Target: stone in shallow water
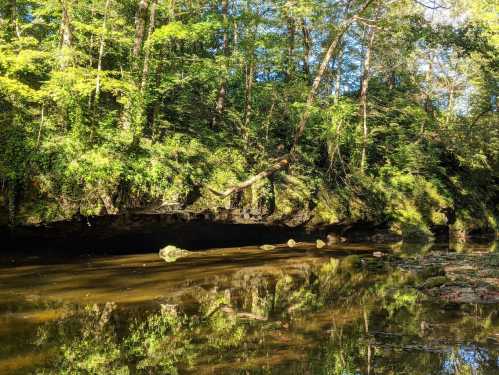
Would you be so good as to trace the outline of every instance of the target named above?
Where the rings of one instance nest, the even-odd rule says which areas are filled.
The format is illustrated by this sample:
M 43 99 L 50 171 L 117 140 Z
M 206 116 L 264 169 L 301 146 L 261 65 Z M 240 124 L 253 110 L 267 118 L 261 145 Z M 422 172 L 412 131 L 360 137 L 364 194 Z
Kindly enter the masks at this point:
M 316 241 L 316 247 L 319 249 L 321 249 L 325 247 L 326 245 L 327 244 L 323 241 L 319 239 L 319 240 Z
M 268 244 L 260 246 L 260 249 L 267 251 L 274 250 L 275 248 L 275 246 L 273 245 L 269 245 Z
M 188 251 L 178 248 L 177 247 L 172 245 L 169 245 L 159 251 L 159 255 L 165 262 L 170 263 L 174 262 L 179 259 L 190 255 L 192 253 Z

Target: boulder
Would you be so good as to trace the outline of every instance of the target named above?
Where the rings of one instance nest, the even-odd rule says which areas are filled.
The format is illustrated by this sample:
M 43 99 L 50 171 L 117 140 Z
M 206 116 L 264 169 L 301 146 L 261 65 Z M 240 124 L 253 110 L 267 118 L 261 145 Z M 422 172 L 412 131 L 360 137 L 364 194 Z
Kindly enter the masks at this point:
M 316 247 L 319 249 L 321 249 L 325 247 L 326 245 L 327 244 L 323 241 L 319 239 L 316 242 Z
M 186 250 L 184 250 L 172 245 L 168 245 L 159 251 L 159 255 L 165 262 L 170 263 L 174 262 L 179 259 L 191 255 L 192 253 Z

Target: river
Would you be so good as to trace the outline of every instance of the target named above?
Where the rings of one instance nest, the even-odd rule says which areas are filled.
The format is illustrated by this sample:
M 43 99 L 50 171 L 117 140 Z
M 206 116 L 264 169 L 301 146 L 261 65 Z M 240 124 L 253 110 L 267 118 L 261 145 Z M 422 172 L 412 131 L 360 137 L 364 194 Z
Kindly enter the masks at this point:
M 459 304 L 436 301 L 423 294 L 417 287 L 419 281 L 413 272 L 379 260 L 379 252 L 405 257 L 414 257 L 437 250 L 447 250 L 447 244 L 434 246 L 354 244 L 319 250 L 310 244 L 298 244 L 295 248 L 279 247 L 273 250 L 245 247 L 198 252 L 172 263 L 165 263 L 156 253 L 118 256 L 82 256 L 75 258 L 32 256 L 17 257 L 4 254 L 0 256 L 0 374 L 343 374 L 415 374 L 499 374 L 499 304 Z M 468 246 L 460 251 L 496 251 L 484 245 Z

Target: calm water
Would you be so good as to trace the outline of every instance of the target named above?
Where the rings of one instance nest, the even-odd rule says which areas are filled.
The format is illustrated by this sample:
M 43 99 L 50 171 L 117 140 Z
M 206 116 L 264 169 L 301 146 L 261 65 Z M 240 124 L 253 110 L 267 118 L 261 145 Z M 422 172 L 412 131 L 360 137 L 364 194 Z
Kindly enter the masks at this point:
M 343 374 L 495 374 L 499 374 L 499 305 L 460 305 L 438 304 L 426 298 L 413 286 L 418 284 L 415 274 L 381 263 L 371 253 L 378 250 L 412 256 L 433 250 L 429 247 L 397 246 L 382 248 L 371 245 L 342 246 L 332 250 L 320 251 L 304 245 L 299 248 L 264 251 L 253 248 L 222 249 L 200 253 L 167 265 L 157 254 L 73 259 L 69 260 L 40 258 L 18 259 L 6 256 L 0 257 L 0 374 Z

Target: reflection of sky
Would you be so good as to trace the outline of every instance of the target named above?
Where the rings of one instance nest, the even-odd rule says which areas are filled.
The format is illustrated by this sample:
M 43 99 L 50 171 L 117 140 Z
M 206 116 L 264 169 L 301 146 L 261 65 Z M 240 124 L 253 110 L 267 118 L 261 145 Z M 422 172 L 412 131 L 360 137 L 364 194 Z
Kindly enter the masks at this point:
M 482 348 L 478 348 L 475 346 L 469 346 L 461 345 L 458 350 L 448 353 L 443 363 L 442 368 L 444 374 L 455 374 L 457 369 L 463 366 L 465 366 L 470 369 L 472 374 L 477 374 L 483 363 L 490 361 L 491 356 L 489 352 Z M 496 364 L 499 368 L 499 355 L 496 359 Z

